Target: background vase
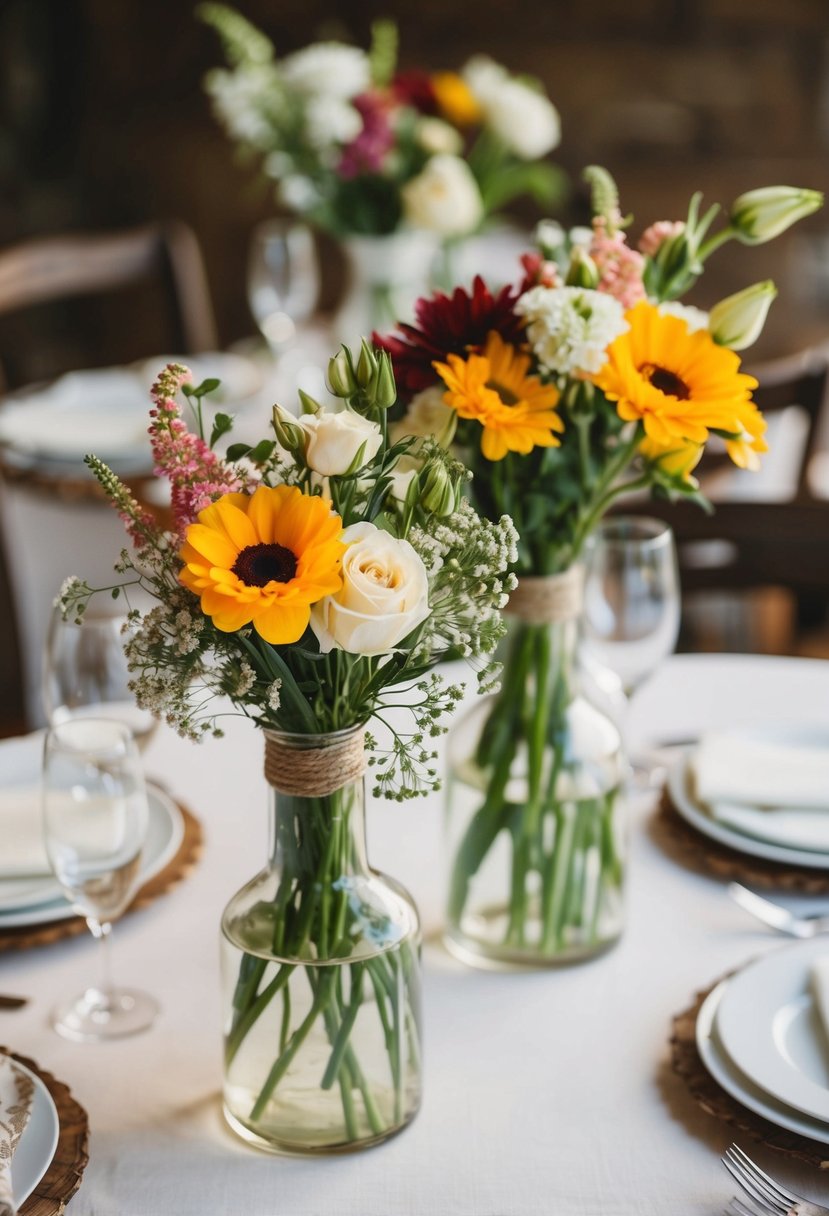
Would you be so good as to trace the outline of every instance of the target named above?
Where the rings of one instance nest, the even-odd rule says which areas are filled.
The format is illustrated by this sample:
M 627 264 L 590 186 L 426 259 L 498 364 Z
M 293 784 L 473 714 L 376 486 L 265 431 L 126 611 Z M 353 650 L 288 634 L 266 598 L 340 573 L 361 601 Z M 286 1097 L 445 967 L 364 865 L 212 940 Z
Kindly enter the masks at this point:
M 342 243 L 347 261 L 347 282 L 344 295 L 334 320 L 336 339 L 350 346 L 358 346 L 361 336 L 370 337 L 373 331 L 384 333 L 391 331 L 399 321 L 411 321 L 416 300 L 430 291 L 434 266 L 440 247 L 440 239 L 433 233 L 423 230 L 411 229 L 380 236 L 350 236 Z
M 622 933 L 625 838 L 623 818 L 623 787 L 627 769 L 618 726 L 590 695 L 579 667 L 578 650 L 582 573 L 576 568 L 549 579 L 522 579 L 512 598 L 501 688 L 451 730 L 448 808 L 452 861 L 446 931 L 447 946 L 466 961 L 485 966 L 545 966 L 576 962 L 608 949 Z M 564 591 L 553 613 L 548 612 L 550 594 Z
M 369 868 L 365 848 L 362 728 L 317 737 L 266 732 L 266 773 L 271 783 L 270 849 L 267 864 L 229 903 L 221 920 L 225 1037 L 224 1111 L 229 1125 L 246 1140 L 270 1151 L 297 1153 L 348 1151 L 377 1144 L 404 1127 L 419 1109 L 421 1090 L 420 1045 L 420 929 L 416 908 L 404 888 Z

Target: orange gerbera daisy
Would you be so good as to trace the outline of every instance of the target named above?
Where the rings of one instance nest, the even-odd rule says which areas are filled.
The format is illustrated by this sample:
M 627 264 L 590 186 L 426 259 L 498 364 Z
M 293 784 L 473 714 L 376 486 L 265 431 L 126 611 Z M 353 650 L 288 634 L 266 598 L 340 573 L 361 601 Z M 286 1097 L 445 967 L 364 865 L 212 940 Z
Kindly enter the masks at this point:
M 646 436 L 662 449 L 675 448 L 687 442 L 704 444 L 712 431 L 725 436 L 729 453 L 736 463 L 749 466 L 756 461 L 756 453 L 767 450 L 763 437 L 766 425 L 750 394 L 758 381 L 739 371 L 740 359 L 733 351 L 717 345 L 706 330 L 690 331 L 682 318 L 661 313 L 653 304 L 642 301 L 625 314 L 630 328 L 609 346 L 605 368 L 591 379 L 616 404 L 620 417 L 628 422 L 642 420 Z
M 535 446 L 557 446 L 560 442 L 554 433 L 564 431 L 564 424 L 554 408 L 561 396 L 556 388 L 527 373 L 531 363 L 530 355 L 504 342 L 498 333 L 493 331 L 489 335 L 481 354 L 471 354 L 465 359 L 449 353 L 446 363 L 436 361 L 433 365 L 448 389 L 443 399 L 463 418 L 477 420 L 483 428 L 481 451 L 491 461 L 501 460 L 510 450 L 527 455 Z
M 200 512 L 197 521 L 189 526 L 180 555 L 185 565 L 180 575 L 181 583 L 200 596 L 202 609 L 220 631 L 233 633 L 251 622 L 263 640 L 275 645 L 297 642 L 309 624 L 311 605 L 341 589 L 341 559 L 346 547 L 341 541 L 342 521 L 325 499 L 304 494 L 296 487 L 280 486 L 273 488 L 261 486 L 251 495 L 230 492 Z

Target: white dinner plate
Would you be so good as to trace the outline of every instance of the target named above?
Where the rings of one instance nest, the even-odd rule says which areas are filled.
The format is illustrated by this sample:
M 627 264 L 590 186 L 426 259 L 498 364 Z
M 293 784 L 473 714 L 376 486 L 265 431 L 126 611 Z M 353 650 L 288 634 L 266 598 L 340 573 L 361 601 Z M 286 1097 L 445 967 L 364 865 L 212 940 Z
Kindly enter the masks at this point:
M 147 788 L 149 813 L 147 836 L 143 853 L 138 885 L 142 885 L 162 870 L 177 853 L 184 835 L 184 821 L 178 806 L 162 791 L 148 782 Z M 61 894 L 59 884 L 53 879 L 51 898 L 33 905 L 0 911 L 0 928 L 30 926 L 70 918 L 78 914 Z
M 140 376 L 133 370 L 125 368 L 105 368 L 73 372 L 40 389 L 7 399 L 0 410 L 0 442 L 25 463 L 55 462 L 77 468 L 78 473 L 84 473 L 83 456 L 91 452 L 118 469 L 152 468 L 152 459 L 147 433 L 149 400 Z
M 190 368 L 195 386 L 209 378 L 218 378 L 221 382 L 220 386 L 205 399 L 207 404 L 230 406 L 242 403 L 259 392 L 263 385 L 263 373 L 254 361 L 241 355 L 230 352 L 205 352 L 195 355 L 158 355 L 142 361 L 136 365 L 146 396 L 159 373 L 168 363 L 180 363 Z
M 29 1121 L 22 1135 L 12 1161 L 12 1186 L 15 1203 L 19 1209 L 32 1192 L 47 1170 L 53 1158 L 57 1146 L 59 1133 L 59 1118 L 54 1102 L 45 1085 L 37 1075 L 15 1060 L 15 1066 L 28 1075 L 34 1083 L 34 1093 Z
M 815 1119 L 829 1122 L 829 1041 L 811 992 L 810 966 L 817 957 L 829 955 L 829 942 L 822 937 L 780 948 L 748 965 L 732 978 L 719 1006 L 716 1025 L 721 1044 L 735 1065 L 752 1081 L 779 1101 Z
M 667 788 L 673 805 L 682 818 L 703 834 L 740 852 L 768 860 L 815 869 L 829 870 L 829 853 L 785 846 L 746 835 L 729 825 L 714 819 L 695 799 L 692 793 L 692 774 L 690 764 L 693 752 L 689 748 L 670 768 L 667 778 Z
M 696 1023 L 696 1044 L 701 1059 L 708 1072 L 726 1092 L 747 1108 L 780 1127 L 800 1134 L 821 1143 L 829 1144 L 829 1126 L 802 1114 L 777 1100 L 754 1083 L 737 1068 L 724 1049 L 717 1032 L 717 1012 L 730 980 L 723 980 L 708 996 L 699 1011 Z

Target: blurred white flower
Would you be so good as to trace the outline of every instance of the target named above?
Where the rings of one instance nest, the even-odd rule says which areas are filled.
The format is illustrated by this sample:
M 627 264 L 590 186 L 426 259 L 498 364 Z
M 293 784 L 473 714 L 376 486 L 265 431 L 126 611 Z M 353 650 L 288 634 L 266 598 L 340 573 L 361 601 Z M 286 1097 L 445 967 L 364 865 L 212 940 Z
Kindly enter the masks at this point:
M 335 42 L 313 44 L 286 57 L 279 65 L 284 80 L 297 91 L 309 95 L 317 94 L 347 100 L 366 90 L 370 83 L 370 69 L 368 57 L 362 49 Z
M 278 191 L 280 200 L 290 209 L 299 212 L 310 210 L 319 201 L 318 193 L 311 180 L 303 175 L 295 174 L 284 177 L 279 183 Z
M 362 129 L 363 123 L 361 116 L 354 107 L 338 97 L 322 94 L 310 98 L 305 108 L 305 127 L 308 140 L 312 147 L 319 150 L 338 144 L 346 144 L 355 139 Z
M 399 458 L 390 475 L 391 479 L 390 495 L 400 503 L 404 502 L 411 482 L 417 477 L 423 465 L 423 460 L 409 454 L 405 454 Z
M 564 243 L 565 237 L 564 230 L 560 224 L 548 219 L 539 222 L 535 228 L 534 241 L 542 250 L 549 251 L 557 249 Z
M 278 97 L 273 90 L 273 71 L 270 65 L 248 67 L 231 72 L 221 69 L 216 69 L 208 73 L 205 82 L 206 89 L 212 100 L 215 113 L 231 137 L 256 147 L 267 148 L 273 140 L 272 126 L 262 114 L 261 101 L 263 94 Z
M 678 301 L 666 301 L 658 304 L 658 312 L 662 315 L 670 315 L 680 318 L 686 322 L 689 333 L 709 328 L 709 313 L 694 306 L 683 304 Z
M 485 56 L 475 56 L 464 68 L 463 77 L 482 109 L 486 123 L 502 141 L 509 150 L 522 159 L 533 160 L 544 156 L 560 142 L 561 130 L 558 112 L 544 92 L 525 83 L 509 74 L 502 66 Z
M 600 371 L 606 361 L 606 351 L 609 344 L 629 328 L 622 306 L 615 298 L 591 289 L 572 287 L 549 288 L 535 287 L 520 297 L 515 311 L 527 318 L 527 335 L 540 364 L 546 371 L 557 374 L 594 373 Z
M 442 437 L 449 428 L 457 413 L 445 403 L 446 387 L 442 384 L 437 384 L 419 392 L 413 397 L 403 418 L 390 426 L 390 437 L 393 443 L 407 436 L 426 437 Z
M 478 185 L 467 163 L 457 156 L 441 154 L 431 158 L 421 173 L 406 184 L 402 189 L 405 218 L 413 226 L 433 231 L 443 236 L 463 235 L 476 228 L 485 214 Z
M 416 134 L 417 141 L 423 149 L 433 155 L 444 153 L 454 155 L 461 152 L 463 147 L 463 138 L 457 129 L 441 119 L 430 116 L 424 116 L 417 121 Z

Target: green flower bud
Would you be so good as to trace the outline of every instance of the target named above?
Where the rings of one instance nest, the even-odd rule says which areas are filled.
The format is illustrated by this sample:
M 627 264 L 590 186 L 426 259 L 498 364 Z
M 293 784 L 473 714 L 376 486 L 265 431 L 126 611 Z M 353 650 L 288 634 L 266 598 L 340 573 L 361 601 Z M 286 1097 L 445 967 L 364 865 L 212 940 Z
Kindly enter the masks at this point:
M 312 415 L 316 416 L 320 412 L 322 408 L 321 404 L 308 394 L 301 389 L 298 389 L 298 393 L 303 415 Z
M 352 367 L 350 352 L 343 345 L 337 355 L 329 359 L 327 380 L 330 391 L 336 396 L 342 398 L 347 398 L 354 394 L 357 388 L 357 384 Z
M 732 205 L 730 215 L 730 224 L 738 240 L 749 245 L 764 243 L 778 236 L 799 220 L 813 213 L 823 205 L 823 195 L 820 191 L 784 186 L 773 186 L 750 191 L 738 197 Z
M 355 372 L 358 387 L 365 390 L 369 388 L 377 372 L 378 362 L 373 349 L 364 337 L 361 342 L 361 349 Z
M 273 407 L 272 419 L 274 431 L 279 445 L 288 451 L 294 453 L 305 450 L 305 434 L 292 415 L 278 404 Z
M 387 409 L 396 402 L 397 393 L 392 363 L 390 355 L 384 351 L 377 351 L 377 371 L 372 381 L 369 392 L 370 402 L 374 409 Z
M 752 345 L 761 334 L 771 303 L 778 292 L 772 281 L 768 280 L 753 285 L 720 301 L 710 311 L 708 328 L 715 342 L 736 351 L 742 350 Z
M 583 246 L 576 245 L 571 252 L 571 258 L 565 281 L 566 286 L 574 286 L 594 290 L 597 286 L 599 279 L 598 267 Z
M 443 464 L 436 461 L 424 467 L 419 477 L 420 491 L 419 501 L 423 509 L 438 517 L 446 517 L 452 515 L 457 509 L 459 497 L 459 487 L 455 485 Z

